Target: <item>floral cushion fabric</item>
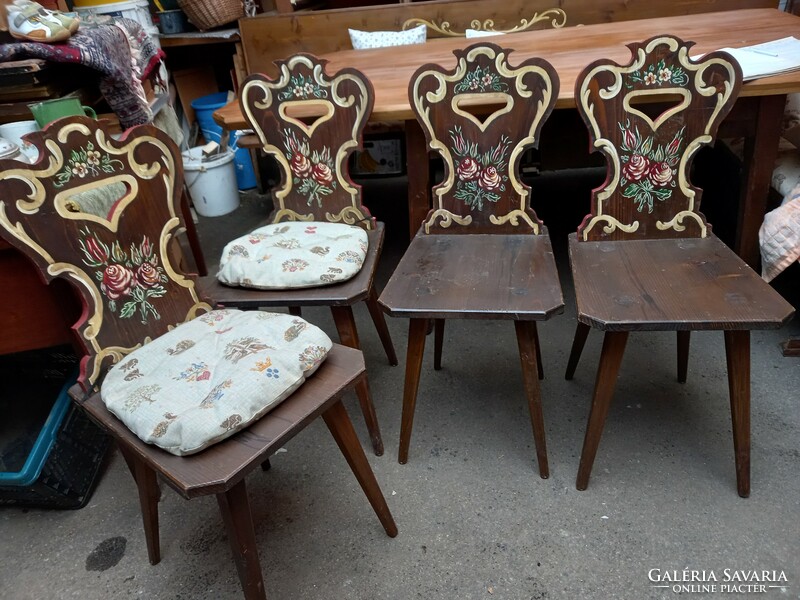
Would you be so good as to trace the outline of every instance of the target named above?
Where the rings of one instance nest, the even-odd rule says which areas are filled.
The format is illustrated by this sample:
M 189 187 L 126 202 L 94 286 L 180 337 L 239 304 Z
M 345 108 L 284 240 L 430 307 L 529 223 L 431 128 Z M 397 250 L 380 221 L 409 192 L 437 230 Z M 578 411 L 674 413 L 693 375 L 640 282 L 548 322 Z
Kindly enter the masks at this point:
M 257 420 L 300 387 L 325 359 L 332 346 L 331 341 L 324 332 L 300 318 L 282 314 L 256 311 L 216 310 L 183 324 L 133 352 L 110 370 L 102 385 L 101 396 L 107 408 L 144 442 L 156 445 L 175 455 L 193 454 L 226 438 Z
M 274 224 L 263 227 L 231 242 L 224 248 L 217 277 L 219 281 L 227 285 L 261 289 L 285 289 L 315 287 L 346 281 L 356 275 L 362 267 L 367 253 L 368 239 L 366 231 L 359 227 L 337 223 L 293 221 Z
M 352 45 L 354 49 L 368 49 L 426 43 L 427 34 L 427 26 L 423 24 L 403 31 L 382 31 L 370 32 L 352 29 L 348 29 Z

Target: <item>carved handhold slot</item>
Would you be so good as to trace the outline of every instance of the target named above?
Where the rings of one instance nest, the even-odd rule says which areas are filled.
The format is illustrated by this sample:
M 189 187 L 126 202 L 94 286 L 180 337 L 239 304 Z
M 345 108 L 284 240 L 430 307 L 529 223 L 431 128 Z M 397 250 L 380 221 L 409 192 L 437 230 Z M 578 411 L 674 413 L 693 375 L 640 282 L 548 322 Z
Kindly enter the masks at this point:
M 307 100 L 290 101 L 282 103 L 279 107 L 279 113 L 282 118 L 296 125 L 304 131 L 306 135 L 311 136 L 316 128 L 323 123 L 331 119 L 334 114 L 334 106 L 330 101 L 326 100 L 311 99 Z
M 455 113 L 465 117 L 474 122 L 483 132 L 497 118 L 511 111 L 514 105 L 514 98 L 505 93 L 465 93 L 454 96 L 452 102 L 452 108 Z
M 125 208 L 135 197 L 139 185 L 128 175 L 118 175 L 105 180 L 97 181 L 58 193 L 54 199 L 54 204 L 57 211 L 63 218 L 79 220 L 86 220 L 104 224 L 108 228 L 115 231 L 121 214 Z
M 628 93 L 624 99 L 624 108 L 632 114 L 638 115 L 646 121 L 654 131 L 669 118 L 688 107 L 690 102 L 690 96 L 687 90 L 673 88 L 668 90 L 638 90 Z

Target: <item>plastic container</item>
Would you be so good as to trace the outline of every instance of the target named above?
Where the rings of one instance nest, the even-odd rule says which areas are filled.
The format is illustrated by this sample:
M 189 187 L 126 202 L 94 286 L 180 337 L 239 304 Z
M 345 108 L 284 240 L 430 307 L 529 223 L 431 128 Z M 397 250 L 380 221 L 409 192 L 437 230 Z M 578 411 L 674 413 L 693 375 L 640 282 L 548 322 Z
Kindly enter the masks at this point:
M 76 382 L 73 376 L 63 387 L 23 466 L 19 471 L 0 473 L 0 505 L 15 505 L 48 508 L 76 509 L 84 506 L 90 498 L 109 444 L 110 438 L 97 426 L 70 399 L 66 391 Z
M 217 157 L 202 162 L 202 147 L 198 146 L 182 153 L 185 175 L 185 179 L 194 208 L 200 216 L 211 217 L 221 216 L 231 212 L 239 206 L 240 200 L 236 185 L 236 170 L 234 164 L 234 152 L 229 149 Z
M 181 33 L 187 31 L 189 27 L 188 21 L 185 13 L 181 10 L 169 10 L 157 13 L 158 21 L 158 27 L 160 32 L 164 35 Z
M 80 17 L 87 17 L 95 14 L 113 17 L 122 17 L 131 19 L 137 21 L 145 30 L 150 35 L 157 35 L 158 31 L 154 25 L 150 13 L 148 0 L 135 0 L 131 1 L 106 3 L 100 4 L 95 4 L 83 1 L 80 6 L 76 1 L 74 8 Z
M 191 102 L 191 106 L 195 110 L 196 118 L 204 137 L 207 142 L 213 141 L 219 143 L 222 135 L 222 128 L 213 119 L 213 113 L 227 104 L 228 92 L 221 92 L 198 98 Z M 257 183 L 249 151 L 245 148 L 237 148 L 238 135 L 231 133 L 229 140 L 229 146 L 235 153 L 235 167 L 238 190 L 246 190 L 256 187 Z

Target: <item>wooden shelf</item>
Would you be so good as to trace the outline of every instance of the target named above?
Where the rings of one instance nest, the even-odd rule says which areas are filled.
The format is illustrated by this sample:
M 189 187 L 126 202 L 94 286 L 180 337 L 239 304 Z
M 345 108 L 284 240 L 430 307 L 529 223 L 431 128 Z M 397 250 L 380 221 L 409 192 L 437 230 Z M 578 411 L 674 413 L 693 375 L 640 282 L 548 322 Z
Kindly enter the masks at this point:
M 159 40 L 162 48 L 185 46 L 191 46 L 208 44 L 233 43 L 240 41 L 239 31 L 235 28 L 203 32 L 187 32 L 175 34 L 159 34 Z

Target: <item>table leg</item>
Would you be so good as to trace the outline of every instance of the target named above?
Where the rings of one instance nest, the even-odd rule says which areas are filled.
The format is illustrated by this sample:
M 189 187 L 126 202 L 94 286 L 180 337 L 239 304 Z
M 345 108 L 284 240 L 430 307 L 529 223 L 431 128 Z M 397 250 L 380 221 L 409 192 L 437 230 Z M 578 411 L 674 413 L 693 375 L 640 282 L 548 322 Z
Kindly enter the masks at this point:
M 406 120 L 405 125 L 405 130 L 408 182 L 409 239 L 413 239 L 428 213 L 430 206 L 430 179 L 428 151 L 424 133 L 416 120 Z
M 785 93 L 759 97 L 754 121 L 755 125 L 754 135 L 746 139 L 744 150 L 744 177 L 741 190 L 735 250 L 741 258 L 757 271 L 760 267 L 760 256 L 758 232 L 766 210 L 766 204 L 779 143 L 781 122 L 786 99 Z

